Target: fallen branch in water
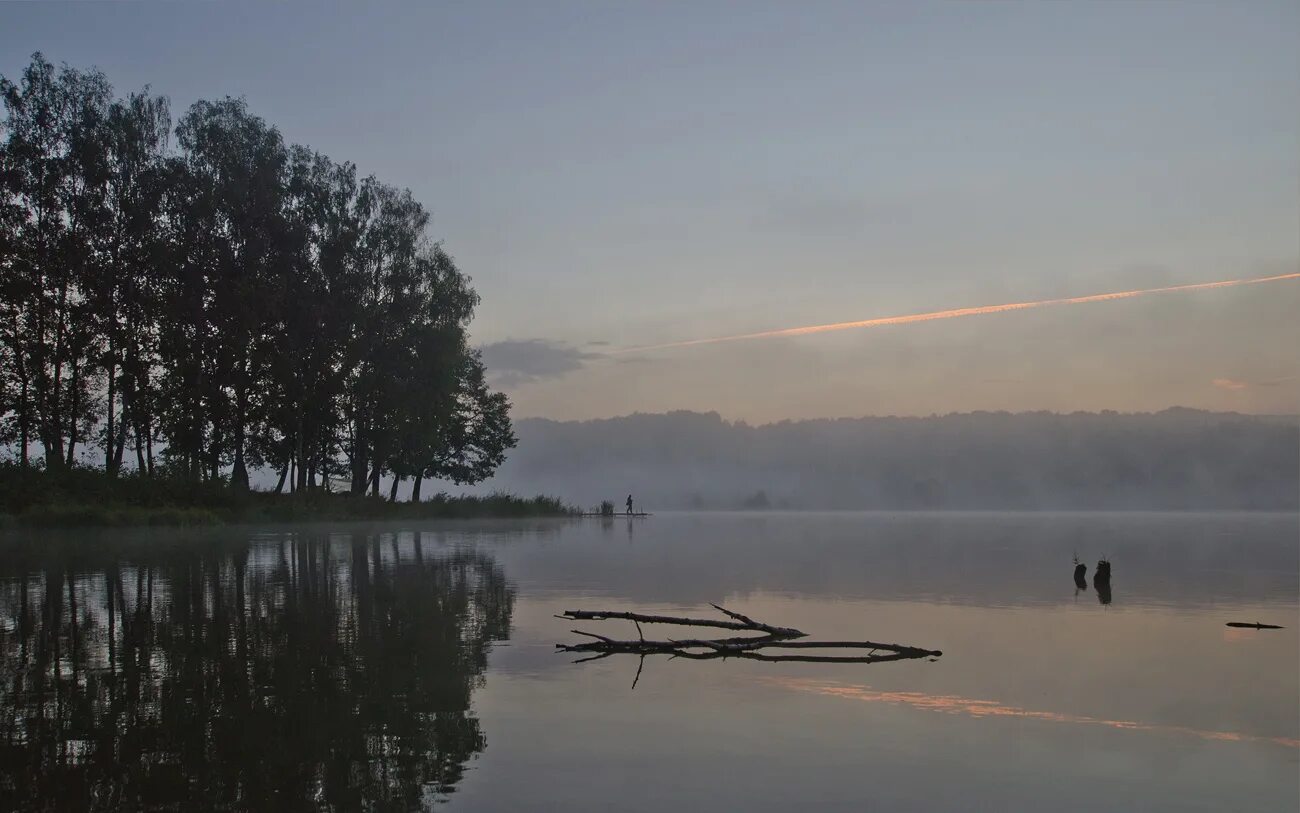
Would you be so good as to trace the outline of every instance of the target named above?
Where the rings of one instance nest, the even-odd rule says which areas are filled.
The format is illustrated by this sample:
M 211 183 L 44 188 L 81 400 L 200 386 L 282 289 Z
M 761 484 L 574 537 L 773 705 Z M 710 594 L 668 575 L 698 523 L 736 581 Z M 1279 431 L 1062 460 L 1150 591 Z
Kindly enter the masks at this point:
M 730 621 L 651 615 L 630 612 L 569 610 L 555 617 L 571 620 L 630 620 L 637 624 L 638 640 L 619 640 L 574 628 L 571 632 L 594 640 L 571 644 L 556 644 L 556 650 L 590 655 L 575 662 L 600 659 L 614 654 L 661 655 L 699 660 L 733 657 L 766 661 L 838 663 L 873 663 L 909 659 L 938 658 L 943 652 L 904 645 L 869 641 L 795 641 L 807 635 L 796 629 L 769 625 L 716 605 L 710 605 L 729 617 Z M 648 640 L 641 634 L 640 623 L 704 627 L 765 633 L 755 636 L 708 639 L 680 639 Z M 769 649 L 868 650 L 867 654 L 772 654 L 762 651 Z
M 1284 627 L 1270 624 L 1235 622 L 1229 622 L 1225 625 L 1228 627 L 1258 629 L 1284 629 Z
M 716 609 L 734 620 L 728 621 L 655 615 L 618 611 L 600 611 L 566 610 L 563 614 L 556 617 L 574 620 L 597 620 L 620 619 L 649 624 L 663 624 L 687 626 L 700 626 L 743 631 L 761 631 L 773 636 L 784 638 L 804 637 L 805 633 L 792 628 L 776 627 L 758 622 L 744 615 L 730 611 L 715 604 L 710 604 Z

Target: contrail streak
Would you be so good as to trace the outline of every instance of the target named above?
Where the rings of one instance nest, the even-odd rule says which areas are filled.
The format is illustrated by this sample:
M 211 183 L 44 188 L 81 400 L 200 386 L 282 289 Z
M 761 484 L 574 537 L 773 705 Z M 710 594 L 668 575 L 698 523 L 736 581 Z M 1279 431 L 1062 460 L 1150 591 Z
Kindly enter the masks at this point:
M 1049 306 L 1099 302 L 1131 298 L 1145 295 L 1222 288 L 1294 279 L 1300 278 L 1300 272 L 1273 276 L 1190 284 L 1166 287 L 1097 294 L 1084 296 L 982 306 L 861 320 L 772 330 L 745 334 L 688 340 L 609 351 L 611 355 L 745 340 L 799 336 L 844 330 L 907 324 L 936 320 L 991 314 Z

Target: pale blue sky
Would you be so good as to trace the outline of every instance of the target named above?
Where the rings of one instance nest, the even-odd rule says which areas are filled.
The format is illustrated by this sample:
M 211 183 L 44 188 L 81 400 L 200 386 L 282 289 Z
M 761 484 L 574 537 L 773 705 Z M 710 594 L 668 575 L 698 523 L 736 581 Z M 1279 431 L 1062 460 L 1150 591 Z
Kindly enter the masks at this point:
M 0 73 L 15 77 L 34 50 L 79 67 L 98 65 L 123 92 L 147 83 L 171 98 L 175 115 L 196 99 L 239 94 L 286 135 L 413 191 L 435 214 L 434 230 L 484 295 L 474 332 L 477 343 L 541 340 L 492 352 L 521 414 L 580 417 L 691 407 L 749 419 L 990 409 L 1156 409 L 1173 404 L 1254 411 L 1295 411 L 1297 385 L 1271 382 L 1297 373 L 1299 283 L 924 325 L 601 359 L 599 342 L 633 345 L 945 308 L 1295 271 L 1300 258 L 1300 9 L 1295 2 L 1092 4 L 642 3 L 274 4 L 44 3 L 0 5 Z

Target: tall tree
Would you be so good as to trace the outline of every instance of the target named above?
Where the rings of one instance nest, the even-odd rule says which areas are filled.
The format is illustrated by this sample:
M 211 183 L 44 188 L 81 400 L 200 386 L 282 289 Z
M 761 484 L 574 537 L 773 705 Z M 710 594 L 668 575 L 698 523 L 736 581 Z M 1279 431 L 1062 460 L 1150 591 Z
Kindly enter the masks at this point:
M 427 241 L 425 232 L 430 216 L 407 190 L 397 190 L 368 177 L 362 186 L 360 209 L 364 219 L 359 258 L 365 282 L 360 301 L 357 341 L 352 349 L 346 408 L 349 420 L 349 450 L 353 491 L 378 493 L 379 481 L 395 448 L 396 404 L 401 400 L 396 375 L 401 362 L 403 335 L 420 314 L 422 307 L 418 258 Z
M 9 116 L 0 121 L 0 443 L 17 446 L 21 466 L 29 466 L 30 434 L 32 416 L 30 387 L 21 350 L 21 329 L 22 305 L 27 299 L 27 281 L 23 272 L 20 231 L 26 217 L 20 196 L 20 176 L 9 143 Z M 8 83 L 0 78 L 0 96 L 8 98 Z
M 286 475 L 292 460 L 297 464 L 296 488 L 305 490 L 318 472 L 322 480 L 339 473 L 335 462 L 339 453 L 341 400 L 344 390 L 347 349 L 356 341 L 358 304 L 366 283 L 359 260 L 361 225 L 358 209 L 359 189 L 354 166 L 337 164 L 305 147 L 293 146 L 290 152 L 283 227 L 275 253 L 275 326 L 279 352 L 273 357 L 265 427 L 258 438 L 260 454 Z
M 66 67 L 57 70 L 38 52 L 18 83 L 0 80 L 6 114 L 4 156 L 5 210 L 11 252 L 5 266 L 5 343 L 18 390 L 16 421 L 23 460 L 34 429 L 43 449 L 46 465 L 55 469 L 73 463 L 77 443 L 84 439 L 93 414 L 89 394 L 94 378 L 92 357 L 96 338 L 84 297 L 85 282 L 95 263 L 94 236 L 100 221 L 99 177 L 102 170 L 100 139 L 111 94 L 106 78 L 98 71 L 82 72 Z
M 414 473 L 415 480 L 411 500 L 417 503 L 421 497 L 421 483 L 424 478 L 448 480 L 457 484 L 473 484 L 490 477 L 505 459 L 506 452 L 517 444 L 509 417 L 509 400 L 504 394 L 490 391 L 486 384 L 484 369 L 477 352 L 460 353 L 456 370 L 456 379 L 446 400 L 448 408 L 438 413 L 425 443 L 414 447 L 415 460 L 420 461 Z
M 102 216 L 96 253 L 99 259 L 86 287 L 87 304 L 103 350 L 100 361 L 105 386 L 102 441 L 106 470 L 113 474 L 120 468 L 129 435 L 134 442 L 139 470 L 147 471 L 145 434 L 153 432 L 149 406 L 153 399 L 152 372 L 156 364 L 156 322 L 152 314 L 157 306 L 157 225 L 163 189 L 163 159 L 171 122 L 166 99 L 150 96 L 147 89 L 111 104 L 103 129 Z
M 277 130 L 250 112 L 242 99 L 196 102 L 176 126 L 177 153 L 169 151 L 170 105 L 146 89 L 117 100 L 102 72 L 57 68 L 37 53 L 17 84 L 0 78 L 5 114 L 0 129 L 0 440 L 15 445 L 24 466 L 38 447 L 48 467 L 70 466 L 86 446 L 98 445 L 106 472 L 118 473 L 130 446 L 140 473 L 153 474 L 157 447 L 173 473 L 248 488 L 248 468 L 268 464 L 280 470 L 280 485 L 303 491 L 348 476 L 352 491 L 378 493 L 381 476 L 417 479 L 436 477 L 471 483 L 489 475 L 513 443 L 505 397 L 487 390 L 479 358 L 468 349 L 467 330 L 479 298 L 449 255 L 428 236 L 429 214 L 408 190 L 391 187 L 303 146 L 286 146 Z
M 235 488 L 248 489 L 248 432 L 263 404 L 259 398 L 275 340 L 268 329 L 273 320 L 268 310 L 272 252 L 282 228 L 281 201 L 287 153 L 278 131 L 247 111 L 244 100 L 228 98 L 218 102 L 198 102 L 191 107 L 176 130 L 192 183 L 199 186 L 202 236 L 210 244 L 208 272 L 210 284 L 204 310 L 207 326 L 217 338 L 210 363 L 208 464 L 215 479 L 227 452 L 232 465 L 231 482 Z
M 196 480 L 204 475 L 211 379 L 210 366 L 217 339 L 208 320 L 208 292 L 214 276 L 211 269 L 215 247 L 211 234 L 210 196 L 194 178 L 187 164 L 179 158 L 168 158 L 162 171 L 159 229 L 162 249 L 156 254 L 159 265 L 157 326 L 160 369 L 158 403 L 155 411 L 161 433 L 166 439 L 165 458 L 174 472 Z

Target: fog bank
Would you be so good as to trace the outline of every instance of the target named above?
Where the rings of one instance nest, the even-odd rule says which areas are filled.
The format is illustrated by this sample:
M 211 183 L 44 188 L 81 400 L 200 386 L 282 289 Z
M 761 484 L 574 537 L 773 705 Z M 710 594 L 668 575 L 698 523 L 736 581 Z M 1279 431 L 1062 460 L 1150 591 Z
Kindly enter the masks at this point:
M 1300 434 L 1295 416 L 1256 416 L 1175 408 L 1156 413 L 966 413 L 922 418 L 898 417 L 789 421 L 757 426 L 723 420 L 717 413 L 675 412 L 586 421 L 520 420 L 515 424 L 519 442 L 496 476 L 476 490 L 553 494 L 584 507 L 608 498 L 620 506 L 630 491 L 644 509 L 948 509 L 1293 510 L 1300 506 Z

